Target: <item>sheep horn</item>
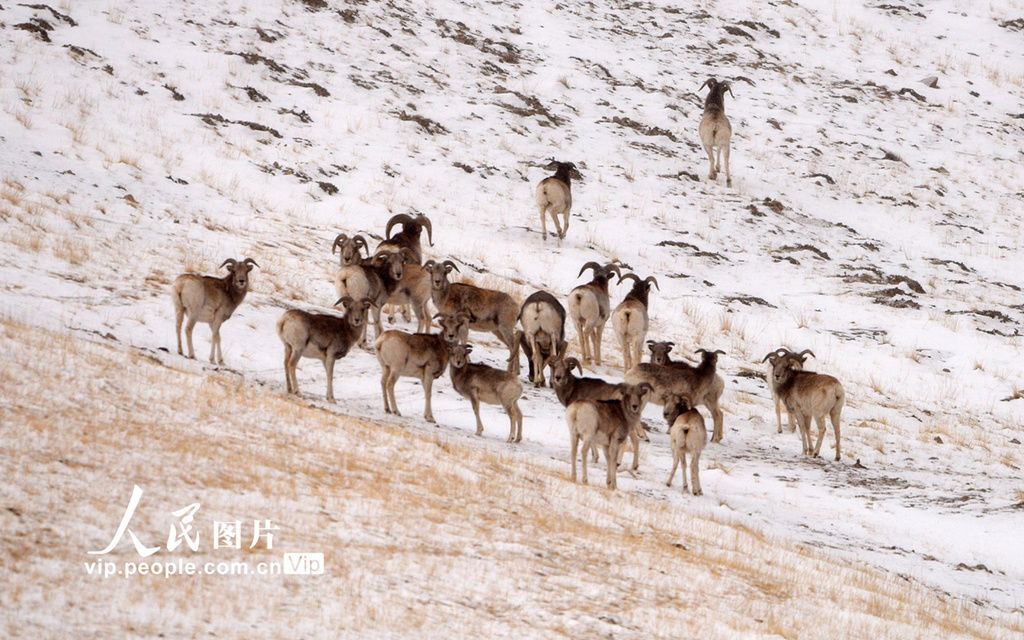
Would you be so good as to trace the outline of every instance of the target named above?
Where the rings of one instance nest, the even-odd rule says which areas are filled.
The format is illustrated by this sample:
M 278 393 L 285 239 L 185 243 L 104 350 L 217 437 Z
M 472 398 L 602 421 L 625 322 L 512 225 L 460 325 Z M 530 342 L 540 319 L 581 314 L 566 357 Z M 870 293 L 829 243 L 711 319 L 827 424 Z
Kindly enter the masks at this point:
M 653 276 L 648 276 L 643 282 L 653 284 L 660 292 L 660 287 L 657 282 L 656 278 Z
M 339 233 L 334 240 L 332 247 L 332 254 L 337 253 L 337 249 L 348 239 L 347 235 L 343 233 Z
M 582 372 L 582 368 L 578 359 L 573 357 L 565 358 L 565 362 L 568 367 L 568 370 L 571 372 L 574 367 L 578 370 Z
M 422 219 L 422 225 L 426 228 L 428 236 L 428 241 L 431 247 L 433 246 L 432 235 L 432 225 L 428 217 L 422 213 L 417 216 L 417 221 L 421 221 L 419 220 Z
M 798 354 L 795 354 L 799 357 L 802 357 L 803 359 L 807 359 L 806 358 L 805 354 L 809 354 L 812 357 L 816 357 L 814 353 L 809 349 L 804 350 Z
M 224 261 L 220 266 L 220 268 L 222 268 L 229 265 L 230 265 L 232 269 L 237 263 L 237 261 L 233 259 L 229 258 Z
M 387 223 L 385 233 L 385 239 L 390 239 L 390 232 L 395 224 L 400 224 L 404 225 L 412 221 L 412 218 L 407 214 L 397 214 L 391 217 Z
M 458 271 L 461 273 L 460 269 L 458 267 L 453 261 L 449 260 L 445 260 L 442 264 L 442 266 L 449 267 L 449 266 L 456 271 Z
M 731 86 L 729 82 L 723 82 L 724 86 L 725 84 L 726 89 L 733 98 L 735 97 L 732 91 L 731 90 Z
M 364 237 L 358 234 L 353 237 L 353 242 L 357 248 L 362 247 L 368 255 L 368 246 L 366 241 Z
M 423 265 L 423 269 L 430 271 L 436 264 L 436 263 L 433 259 L 426 261 Z
M 592 269 L 596 272 L 602 268 L 597 262 L 591 261 L 586 263 L 581 267 L 578 277 L 582 276 L 584 272 L 588 269 Z
M 642 281 L 636 274 L 632 273 L 627 273 L 619 276 L 618 284 L 621 284 L 625 280 L 631 278 L 637 283 L 641 283 Z
M 617 276 L 621 277 L 621 270 L 619 265 L 613 262 L 609 262 L 605 267 L 606 270 L 610 270 L 615 272 Z
M 716 83 L 717 84 L 715 79 L 714 78 L 710 78 L 704 82 L 701 86 L 698 91 L 702 90 L 704 87 L 711 86 L 713 87 Z
M 337 306 L 339 304 L 343 304 L 347 310 L 351 306 L 354 301 L 350 296 L 343 296 L 336 301 L 333 306 Z
M 251 265 L 256 267 L 259 268 L 259 265 L 251 258 L 248 257 L 243 260 L 243 264 Z M 251 269 L 253 267 L 250 267 L 250 271 Z

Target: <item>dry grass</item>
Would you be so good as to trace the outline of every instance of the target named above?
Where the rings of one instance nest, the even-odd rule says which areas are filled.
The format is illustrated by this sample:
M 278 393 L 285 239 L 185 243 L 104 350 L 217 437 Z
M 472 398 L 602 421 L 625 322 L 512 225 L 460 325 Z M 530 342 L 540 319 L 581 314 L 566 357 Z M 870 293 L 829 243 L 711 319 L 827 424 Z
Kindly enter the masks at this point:
M 990 618 L 974 607 L 940 597 L 917 585 L 709 515 L 690 513 L 681 519 L 678 507 L 642 496 L 572 485 L 562 471 L 509 456 L 442 442 L 391 425 L 362 423 L 248 386 L 234 373 L 185 373 L 154 364 L 148 358 L 7 322 L 0 323 L 0 341 L 9 365 L 0 371 L 5 418 L 0 429 L 5 445 L 0 455 L 10 480 L 0 490 L 4 503 L 18 508 L 2 512 L 5 635 L 33 637 L 71 633 L 242 637 L 241 620 L 257 620 L 270 635 L 337 636 L 370 628 L 390 636 L 535 637 L 770 637 L 959 637 L 1010 638 L 1024 632 L 1021 618 Z M 154 544 L 161 513 L 199 500 L 197 523 L 202 528 L 217 518 L 269 518 L 281 527 L 274 551 L 324 551 L 328 564 L 326 576 L 310 577 L 99 580 L 84 573 L 85 548 L 104 542 L 134 481 L 147 492 L 132 527 Z M 213 551 L 207 544 L 193 557 L 201 561 L 248 560 L 252 553 Z M 114 553 L 119 561 L 135 559 L 127 545 Z M 310 602 L 331 602 L 309 617 Z M 171 605 L 174 616 L 151 615 Z

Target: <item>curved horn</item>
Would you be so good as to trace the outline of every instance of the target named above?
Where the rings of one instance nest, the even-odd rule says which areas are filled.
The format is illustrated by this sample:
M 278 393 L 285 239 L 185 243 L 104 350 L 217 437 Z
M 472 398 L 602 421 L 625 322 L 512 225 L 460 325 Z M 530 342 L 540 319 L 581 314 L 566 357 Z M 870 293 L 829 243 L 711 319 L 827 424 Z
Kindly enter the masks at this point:
M 809 349 L 804 350 L 798 354 L 795 354 L 799 357 L 806 358 L 805 354 L 809 354 L 812 357 L 816 357 L 814 353 Z
M 710 78 L 704 82 L 698 90 L 699 91 L 703 89 L 704 87 L 708 86 L 712 86 L 717 83 L 716 82 L 714 78 Z
M 352 238 L 353 242 L 357 248 L 357 252 L 360 247 L 365 250 L 368 255 L 369 252 L 367 243 L 365 239 L 362 235 L 357 234 Z
M 653 284 L 660 292 L 660 287 L 657 282 L 656 278 L 653 276 L 648 276 L 643 282 Z
M 339 233 L 334 240 L 332 247 L 332 254 L 337 253 L 337 249 L 348 239 L 347 235 L 343 233 Z
M 417 217 L 417 221 L 421 220 L 424 227 L 426 228 L 428 236 L 428 241 L 431 247 L 433 246 L 432 237 L 432 226 L 431 222 L 427 216 L 423 214 L 419 214 Z
M 722 83 L 726 88 L 726 89 L 733 98 L 735 97 L 732 91 L 731 90 L 731 84 L 727 81 L 726 81 Z
M 609 262 L 604 268 L 607 270 L 614 271 L 617 276 L 621 277 L 621 270 L 618 264 L 614 262 Z
M 446 314 L 445 314 L 438 312 L 432 316 L 432 319 L 436 319 L 440 318 L 445 317 Z
M 446 260 L 440 264 L 442 264 L 442 266 L 449 267 L 449 266 L 456 271 L 457 271 L 461 272 L 457 265 L 451 260 Z
M 649 347 L 654 345 L 657 344 L 659 344 L 655 341 L 651 340 L 647 340 L 646 343 Z
M 233 268 L 237 263 L 237 261 L 231 258 L 230 258 L 228 259 L 227 259 L 221 264 L 219 268 L 224 268 L 224 267 L 229 265 Z
M 767 361 L 774 356 L 776 358 L 777 358 L 782 354 L 778 353 L 782 350 L 781 349 L 777 349 L 777 350 L 770 352 L 763 358 L 761 362 L 763 363 Z
M 336 301 L 333 306 L 337 306 L 339 304 L 343 304 L 347 308 L 355 301 L 349 296 L 343 296 Z
M 725 351 L 720 349 L 716 349 L 713 353 L 715 354 L 719 354 L 726 355 L 726 353 Z
M 431 259 L 432 260 L 427 260 L 423 265 L 424 269 L 429 271 L 430 270 L 436 265 L 435 261 Z
M 621 284 L 625 280 L 631 278 L 638 283 L 644 282 L 634 273 L 628 273 L 619 276 L 618 284 Z
M 243 260 L 243 264 L 251 265 L 260 268 L 258 264 L 252 258 L 248 257 Z
M 582 372 L 582 368 L 580 364 L 579 360 L 573 357 L 569 357 L 564 360 L 567 366 L 570 373 L 574 367 L 578 370 Z
M 390 239 L 390 232 L 394 225 L 400 223 L 404 225 L 412 221 L 412 218 L 406 214 L 396 214 L 390 218 L 386 225 L 385 235 L 385 239 Z
M 597 262 L 593 261 L 589 261 L 582 266 L 579 273 L 577 277 L 581 277 L 588 268 L 596 271 L 602 268 Z

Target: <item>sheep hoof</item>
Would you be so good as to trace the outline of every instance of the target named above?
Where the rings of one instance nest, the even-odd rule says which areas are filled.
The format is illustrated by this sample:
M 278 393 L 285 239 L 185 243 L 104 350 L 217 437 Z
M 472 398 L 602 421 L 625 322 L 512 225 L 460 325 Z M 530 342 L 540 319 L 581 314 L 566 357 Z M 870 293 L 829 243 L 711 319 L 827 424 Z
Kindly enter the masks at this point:
M 694 492 L 693 493 L 694 496 L 699 496 L 703 495 L 703 492 L 700 490 L 698 490 Z

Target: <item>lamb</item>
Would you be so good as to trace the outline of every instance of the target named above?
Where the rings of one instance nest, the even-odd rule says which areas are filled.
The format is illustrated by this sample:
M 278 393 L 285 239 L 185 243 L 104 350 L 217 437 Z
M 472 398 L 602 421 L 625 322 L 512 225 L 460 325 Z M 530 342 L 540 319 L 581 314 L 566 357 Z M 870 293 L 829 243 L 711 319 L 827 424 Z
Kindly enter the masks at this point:
M 543 168 L 550 171 L 555 171 L 555 174 L 544 179 L 539 183 L 536 192 L 536 199 L 542 225 L 542 238 L 546 240 L 546 219 L 549 214 L 554 222 L 558 238 L 563 239 L 567 233 L 572 202 L 571 193 L 571 179 L 582 180 L 582 176 L 573 163 L 552 161 Z M 564 225 L 559 225 L 558 214 L 563 215 Z
M 569 314 L 575 324 L 580 344 L 581 356 L 585 364 L 595 363 L 601 365 L 601 341 L 604 327 L 610 315 L 610 302 L 608 290 L 608 283 L 613 273 L 621 277 L 620 267 L 612 262 L 602 266 L 592 261 L 584 264 L 579 273 L 578 278 L 588 269 L 592 269 L 593 275 L 591 282 L 576 287 L 569 293 L 568 306 Z
M 375 250 L 375 255 L 399 252 L 406 248 L 410 251 L 417 265 L 422 264 L 423 260 L 423 254 L 420 240 L 423 228 L 427 229 L 428 241 L 432 247 L 432 226 L 430 220 L 424 214 L 418 214 L 414 217 L 407 214 L 397 214 L 388 220 L 385 231 L 385 240 L 380 243 Z M 395 224 L 402 224 L 402 230 L 394 236 L 389 235 Z
M 335 280 L 336 290 L 339 297 L 350 297 L 354 299 L 369 298 L 372 302 L 376 336 L 382 333 L 381 308 L 390 295 L 396 291 L 405 273 L 405 263 L 413 259 L 411 252 L 403 250 L 398 252 L 378 254 L 367 260 L 341 268 Z M 362 329 L 361 344 L 367 346 L 367 323 Z
M 529 364 L 529 379 L 537 386 L 542 388 L 545 384 L 544 369 L 556 360 L 564 357 L 567 347 L 564 337 L 565 331 L 565 309 L 552 294 L 544 291 L 537 291 L 529 296 L 521 307 L 518 318 L 523 330 L 516 332 L 514 342 L 520 346 L 527 357 Z M 519 373 L 519 359 L 516 353 L 513 371 Z
M 469 317 L 469 329 L 477 331 L 493 332 L 508 348 L 510 353 L 508 370 L 512 370 L 516 347 L 514 340 L 515 325 L 519 311 L 519 306 L 511 296 L 503 292 L 487 289 L 464 283 L 451 283 L 447 275 L 453 270 L 459 271 L 457 265 L 449 259 L 439 263 L 429 259 L 423 266 L 430 273 L 432 290 L 432 301 L 440 313 L 454 313 L 465 312 Z
M 627 386 L 619 390 L 617 400 L 576 400 L 567 407 L 566 418 L 569 427 L 571 451 L 571 478 L 574 483 L 577 477 L 576 469 L 577 451 L 582 440 L 582 480 L 585 485 L 588 481 L 587 472 L 588 468 L 587 453 L 593 447 L 598 446 L 604 449 L 607 466 L 607 487 L 614 490 L 617 486 L 616 480 L 619 449 L 624 440 L 637 430 L 643 408 L 651 389 L 650 384 L 643 383 L 633 386 Z
M 647 382 L 654 388 L 650 401 L 657 405 L 664 406 L 667 396 L 672 393 L 690 398 L 693 406 L 703 405 L 711 412 L 714 424 L 712 442 L 721 442 L 723 435 L 723 414 L 718 404 L 724 389 L 724 382 L 716 371 L 718 354 L 725 353 L 721 350 L 711 351 L 699 348 L 695 353 L 703 354 L 701 361 L 695 368 L 683 362 L 674 362 L 666 364 L 642 363 L 634 366 L 625 376 L 625 382 L 631 384 Z
M 785 348 L 780 348 L 766 355 L 762 362 L 770 361 L 769 386 L 775 407 L 778 429 L 777 433 L 782 433 L 781 411 L 782 405 L 774 380 L 773 374 L 777 367 L 782 367 L 788 362 L 793 362 L 796 369 L 802 369 L 808 354 L 813 357 L 814 353 L 807 349 L 797 354 Z M 797 428 L 792 414 L 787 411 L 790 430 Z
M 523 414 L 518 405 L 523 389 L 522 385 L 514 373 L 499 370 L 482 364 L 470 363 L 468 358 L 473 346 L 466 344 L 450 345 L 450 375 L 453 386 L 457 392 L 471 402 L 476 419 L 477 427 L 476 436 L 482 435 L 483 427 L 480 417 L 479 406 L 481 402 L 488 404 L 501 405 L 510 419 L 510 430 L 507 442 L 521 442 Z
M 707 436 L 703 418 L 690 403 L 689 398 L 672 393 L 666 399 L 663 414 L 669 426 L 670 439 L 673 456 L 673 464 L 666 486 L 671 486 L 677 467 L 682 463 L 683 490 L 687 490 L 687 454 L 690 458 L 689 463 L 693 496 L 703 495 L 699 477 L 699 458 L 707 440 Z
M 830 415 L 835 437 L 835 461 L 840 461 L 841 452 L 840 431 L 840 415 L 845 402 L 845 394 L 842 386 L 838 380 L 832 376 L 803 370 L 791 359 L 773 371 L 773 383 L 787 410 L 796 417 L 801 433 L 804 454 L 818 458 L 826 431 L 825 416 Z M 812 419 L 818 423 L 818 438 L 812 452 L 810 431 Z
M 390 330 L 385 332 L 375 340 L 377 357 L 382 369 L 381 385 L 386 413 L 400 415 L 395 398 L 394 388 L 399 377 L 414 377 L 421 380 L 425 395 L 425 405 L 424 418 L 427 422 L 435 423 L 431 408 L 432 385 L 434 380 L 442 375 L 449 362 L 449 346 L 442 334 L 411 334 L 396 330 Z M 463 330 L 457 325 L 452 331 L 456 336 Z M 465 318 L 456 318 L 460 323 L 465 322 Z
M 299 395 L 296 373 L 298 361 L 303 357 L 319 359 L 324 365 L 327 378 L 326 398 L 328 402 L 335 402 L 333 391 L 333 371 L 335 362 L 346 355 L 359 337 L 366 319 L 366 312 L 373 302 L 366 298 L 356 301 L 349 297 L 343 297 L 334 304 L 343 304 L 346 311 L 345 317 L 323 314 L 316 314 L 296 309 L 287 310 L 277 322 L 277 332 L 284 346 L 284 365 L 286 377 L 286 392 Z
M 648 309 L 649 293 L 652 285 L 660 290 L 656 280 L 652 275 L 642 281 L 636 274 L 628 273 L 619 278 L 619 283 L 626 279 L 632 278 L 635 284 L 611 315 L 613 330 L 619 340 L 623 356 L 623 373 L 628 372 L 634 365 L 641 362 L 642 348 L 649 324 Z
M 727 186 L 731 186 L 731 176 L 729 166 L 730 143 L 732 131 L 731 125 L 725 114 L 724 95 L 727 90 L 733 96 L 729 82 L 725 81 L 720 82 L 712 78 L 705 81 L 701 88 L 709 87 L 709 92 L 705 99 L 703 115 L 699 128 L 699 134 L 710 163 L 709 180 L 715 180 L 722 166 L 723 156 L 727 180 Z M 718 153 L 717 164 L 715 154 L 716 149 Z
M 195 359 L 192 336 L 193 329 L 197 322 L 209 323 L 212 333 L 210 363 L 224 365 L 219 331 L 222 323 L 228 320 L 244 299 L 249 288 L 249 274 L 254 266 L 260 266 L 250 257 L 240 262 L 229 258 L 222 263 L 221 268 L 228 267 L 229 274 L 221 278 L 191 274 L 184 274 L 177 277 L 170 288 L 176 316 L 177 353 L 183 355 L 181 336 L 181 329 L 184 316 L 189 316 L 185 331 L 190 359 Z

